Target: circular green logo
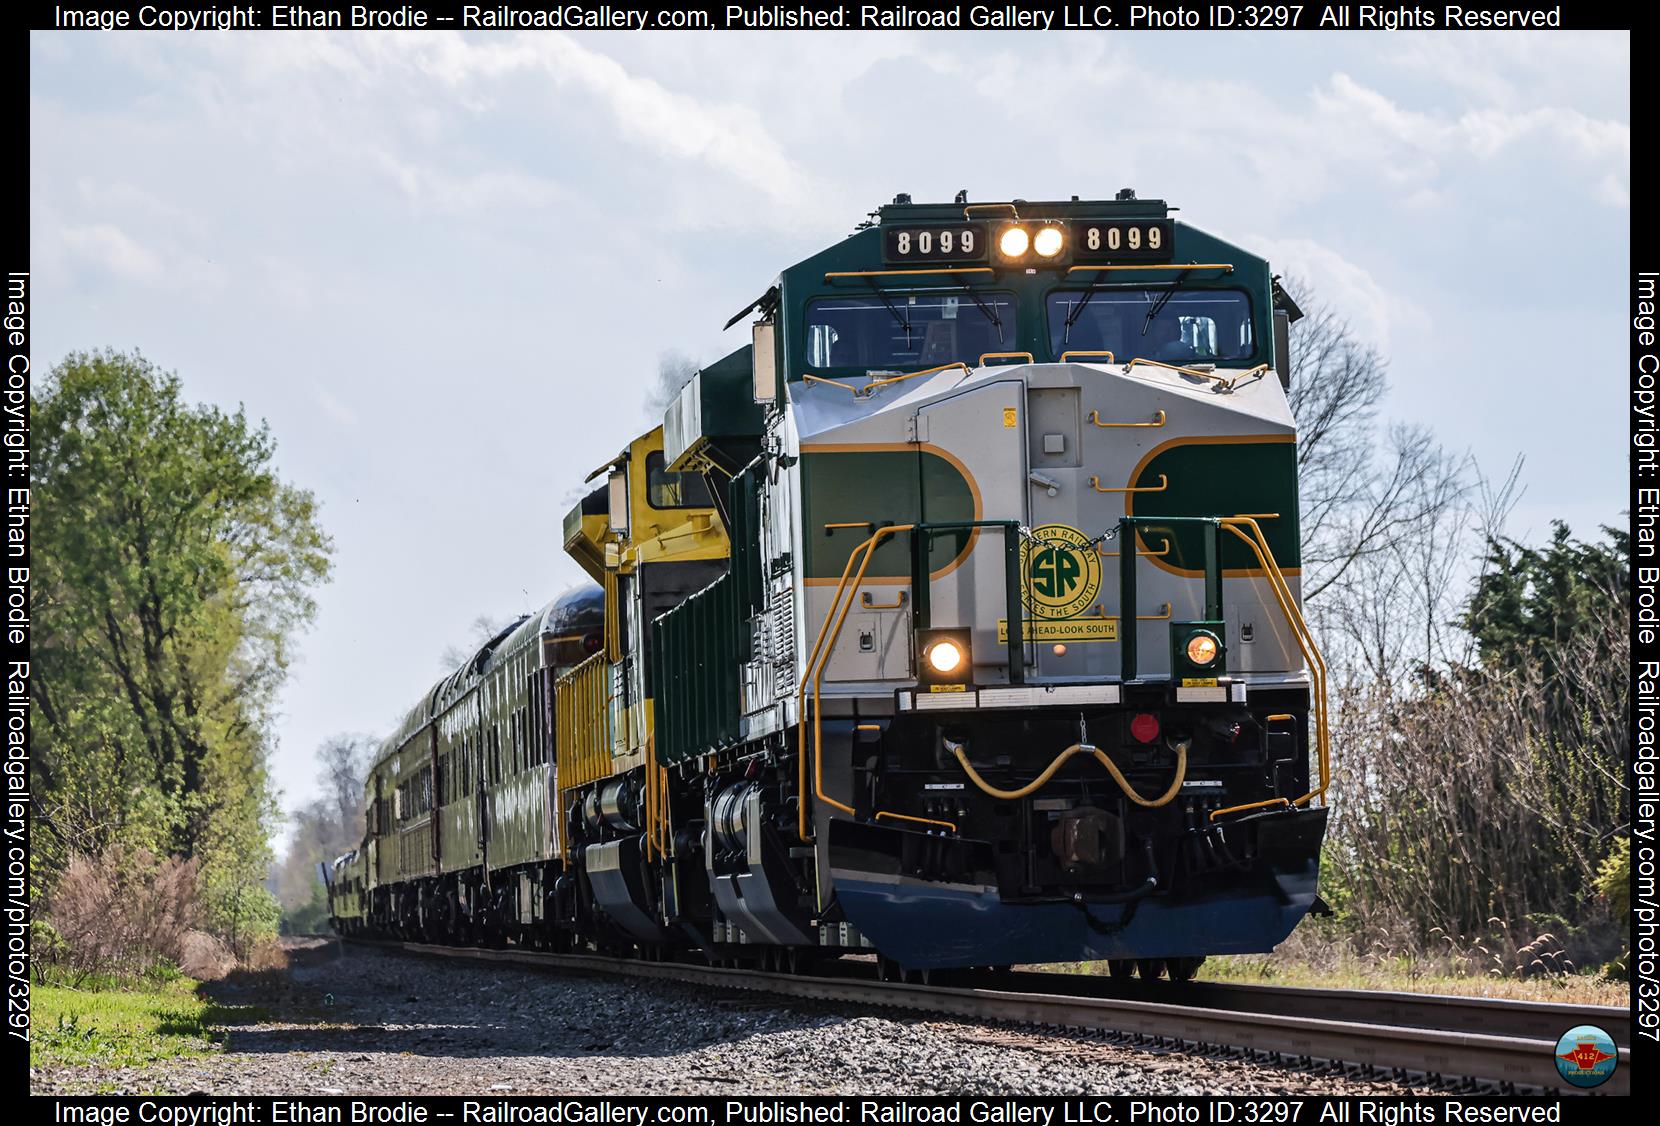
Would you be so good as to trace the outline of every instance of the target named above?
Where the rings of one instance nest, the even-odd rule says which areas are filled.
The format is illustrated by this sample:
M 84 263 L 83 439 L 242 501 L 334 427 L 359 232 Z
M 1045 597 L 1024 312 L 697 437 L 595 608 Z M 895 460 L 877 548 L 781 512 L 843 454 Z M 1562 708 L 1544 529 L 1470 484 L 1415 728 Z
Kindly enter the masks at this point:
M 1099 591 L 1101 580 L 1100 556 L 1080 530 L 1064 524 L 1049 524 L 1033 529 L 1033 539 L 1022 541 L 1021 560 L 1025 609 L 1034 617 L 1048 619 L 1073 618 L 1087 610 Z

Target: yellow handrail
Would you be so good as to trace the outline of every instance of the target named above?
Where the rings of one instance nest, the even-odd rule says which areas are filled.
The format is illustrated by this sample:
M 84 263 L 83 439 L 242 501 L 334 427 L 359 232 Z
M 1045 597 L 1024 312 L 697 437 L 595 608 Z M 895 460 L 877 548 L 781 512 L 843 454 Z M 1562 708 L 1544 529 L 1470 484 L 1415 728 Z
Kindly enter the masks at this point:
M 967 364 L 960 361 L 954 361 L 945 364 L 915 372 L 905 373 L 888 377 L 873 379 L 862 387 L 839 380 L 818 376 L 808 373 L 801 375 L 804 381 L 826 384 L 844 389 L 859 398 L 868 397 L 871 392 L 878 388 L 915 378 L 934 374 L 954 368 L 960 368 L 966 373 L 973 373 Z
M 863 394 L 867 395 L 876 388 L 923 376 L 935 374 L 954 368 L 961 368 L 965 373 L 972 374 L 972 370 L 967 364 L 960 361 L 954 361 L 916 372 L 908 373 L 873 380 L 864 387 Z
M 1087 752 L 1101 762 L 1127 797 L 1142 807 L 1157 808 L 1166 805 L 1179 794 L 1185 777 L 1188 743 L 1178 743 L 1178 757 L 1175 775 L 1168 790 L 1156 799 L 1145 798 L 1132 787 L 1112 759 L 1098 748 L 1083 744 L 1074 744 L 1064 749 L 1035 780 L 1018 789 L 1005 790 L 992 786 L 977 772 L 969 761 L 961 744 L 946 740 L 946 748 L 951 751 L 970 780 L 987 795 L 1006 801 L 1016 800 L 1029 795 L 1045 785 L 1073 754 Z
M 905 606 L 907 598 L 905 591 L 899 591 L 896 598 L 893 602 L 883 603 L 878 603 L 874 601 L 871 593 L 867 591 L 861 594 L 861 608 L 878 610 L 899 609 Z
M 1099 485 L 1099 476 L 1092 476 L 1090 480 L 1091 487 L 1098 493 L 1123 493 L 1132 494 L 1161 492 L 1167 490 L 1169 483 L 1165 474 L 1159 474 L 1160 482 L 1159 486 L 1148 486 L 1104 487 Z
M 860 389 L 851 384 L 838 380 L 821 377 L 807 373 L 802 376 L 803 381 L 824 384 L 839 387 L 852 393 L 858 395 Z
M 1002 203 L 977 203 L 965 205 L 963 210 L 964 218 L 968 219 L 973 211 L 977 209 L 1008 208 L 1015 220 L 1020 218 L 1017 206 L 1011 202 Z
M 888 811 L 879 811 L 874 815 L 874 820 L 879 820 L 885 817 L 895 819 L 945 827 L 955 834 L 958 830 L 954 822 L 933 819 Z
M 1140 422 L 1101 422 L 1098 410 L 1092 410 L 1090 418 L 1091 423 L 1100 428 L 1156 428 L 1163 427 L 1166 423 L 1166 412 L 1162 409 L 1157 409 L 1152 421 Z
M 990 352 L 981 354 L 977 366 L 984 367 L 988 359 L 1011 359 L 1023 357 L 1027 363 L 1036 363 L 1033 353 L 1021 351 L 1011 352 Z
M 1315 735 L 1320 777 L 1320 786 L 1288 804 L 1299 807 L 1318 797 L 1323 799 L 1330 784 L 1329 729 L 1327 694 L 1327 671 L 1323 658 L 1279 568 L 1255 519 L 1248 517 L 1227 517 L 1219 522 L 1252 550 L 1264 572 L 1309 666 L 1312 681 L 1311 701 L 1315 711 Z M 1278 803 L 1284 799 L 1271 800 L 1216 810 L 1209 815 L 1211 820 L 1227 814 Z M 1249 528 L 1252 534 L 1248 536 L 1240 527 Z
M 1137 549 L 1136 553 L 1138 557 L 1151 557 L 1160 558 L 1167 557 L 1173 548 L 1169 538 L 1162 539 L 1163 547 L 1159 550 L 1154 551 Z M 1099 555 L 1104 558 L 1117 558 L 1121 556 L 1121 552 L 1111 552 L 1103 551 L 1098 546 L 1097 550 Z
M 1068 362 L 1069 358 L 1075 356 L 1106 356 L 1109 363 L 1116 362 L 1114 353 L 1109 350 L 1071 350 L 1061 352 L 1058 362 Z
M 1170 602 L 1161 603 L 1160 613 L 1152 615 L 1137 615 L 1137 621 L 1163 621 L 1171 619 L 1173 615 L 1173 608 Z M 1099 606 L 1101 618 L 1107 620 L 1120 620 L 1122 615 L 1105 613 L 1104 606 Z
M 1250 377 L 1263 373 L 1271 369 L 1269 364 L 1263 363 L 1242 372 L 1227 381 L 1227 387 L 1231 389 Z
M 942 267 L 936 268 L 899 269 L 827 272 L 824 276 L 826 281 L 836 278 L 844 278 L 945 274 L 996 273 L 992 267 Z
M 813 683 L 814 725 L 815 795 L 828 804 L 851 815 L 855 810 L 823 793 L 822 780 L 820 690 L 820 676 L 851 601 L 841 609 L 828 648 L 825 644 L 826 633 L 831 629 L 831 617 L 841 603 L 855 559 L 864 554 L 853 589 L 857 590 L 876 547 L 884 537 L 915 528 L 907 524 L 882 527 L 850 552 L 830 607 L 821 626 L 798 689 L 798 794 L 804 797 L 807 791 L 806 765 L 807 747 L 805 726 L 807 681 L 810 677 Z M 807 802 L 798 800 L 798 835 L 803 842 L 813 839 L 807 835 Z
M 1140 357 L 1132 359 L 1125 367 L 1126 373 L 1137 366 L 1152 366 L 1199 378 L 1208 379 L 1219 383 L 1226 387 L 1230 385 L 1230 379 L 1198 369 Z

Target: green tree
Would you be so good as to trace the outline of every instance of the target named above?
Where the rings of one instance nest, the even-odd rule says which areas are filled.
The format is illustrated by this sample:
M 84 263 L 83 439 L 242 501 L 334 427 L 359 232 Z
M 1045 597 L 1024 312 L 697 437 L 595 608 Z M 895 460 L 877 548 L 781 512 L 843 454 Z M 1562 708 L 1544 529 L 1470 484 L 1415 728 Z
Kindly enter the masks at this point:
M 269 428 L 235 412 L 184 402 L 179 380 L 134 352 L 73 353 L 56 366 L 31 399 L 35 437 L 32 698 L 37 710 L 32 777 L 38 832 L 31 881 L 44 892 L 72 854 L 96 855 L 114 843 L 199 859 L 210 902 L 226 934 L 270 918 L 275 904 L 254 902 L 270 856 L 267 841 L 275 810 L 266 768 L 273 694 L 286 673 L 288 639 L 315 613 L 309 589 L 328 577 L 330 542 L 318 526 L 315 500 L 278 478 Z
M 1604 527 L 1609 542 L 1588 544 L 1573 540 L 1567 524 L 1553 520 L 1550 542 L 1538 549 L 1508 539 L 1490 542 L 1486 567 L 1478 581 L 1463 623 L 1478 643 L 1484 667 L 1503 668 L 1550 659 L 1577 640 L 1599 629 L 1608 608 L 1629 606 L 1630 536 L 1622 530 Z

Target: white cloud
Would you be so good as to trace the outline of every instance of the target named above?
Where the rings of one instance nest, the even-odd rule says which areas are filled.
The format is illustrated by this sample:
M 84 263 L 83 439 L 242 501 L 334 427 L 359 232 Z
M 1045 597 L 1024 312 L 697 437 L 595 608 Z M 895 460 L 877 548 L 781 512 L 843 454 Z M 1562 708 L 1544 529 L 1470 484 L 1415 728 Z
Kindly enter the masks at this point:
M 63 245 L 75 256 L 101 270 L 126 278 L 143 282 L 153 282 L 163 279 L 165 272 L 161 256 L 138 242 L 117 227 L 108 223 L 65 228 L 60 235 Z
M 1387 355 L 1399 341 L 1399 334 L 1424 331 L 1432 325 L 1427 311 L 1407 298 L 1389 290 L 1373 273 L 1333 248 L 1311 239 L 1252 235 L 1246 242 L 1267 257 L 1276 273 L 1308 282 L 1327 305 L 1342 311 L 1361 339 L 1378 346 Z

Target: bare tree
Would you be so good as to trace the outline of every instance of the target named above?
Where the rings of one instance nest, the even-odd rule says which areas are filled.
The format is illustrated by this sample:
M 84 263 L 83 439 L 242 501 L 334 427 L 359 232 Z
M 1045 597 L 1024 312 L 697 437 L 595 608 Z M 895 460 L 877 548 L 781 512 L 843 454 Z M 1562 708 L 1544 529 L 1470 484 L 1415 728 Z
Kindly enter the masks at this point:
M 360 845 L 364 834 L 364 783 L 372 763 L 376 742 L 366 735 L 344 734 L 328 738 L 315 752 L 319 768 L 315 780 L 321 795 L 297 811 L 293 816 L 294 829 L 287 852 L 268 881 L 284 910 L 289 925 L 301 930 L 318 930 L 327 919 L 315 865 L 328 862 Z
M 445 647 L 439 659 L 443 672 L 450 673 L 475 655 L 481 646 L 493 638 L 514 621 L 514 617 L 498 617 L 487 614 L 480 614 L 474 620 L 469 631 L 469 640 L 460 644 L 453 643 Z
M 326 801 L 330 803 L 338 826 L 354 826 L 363 807 L 364 785 L 375 749 L 375 741 L 364 735 L 336 735 L 325 741 L 315 754 L 319 764 L 318 781 L 324 791 Z
M 1425 427 L 1401 425 L 1390 427 L 1380 442 L 1378 412 L 1388 390 L 1387 363 L 1375 346 L 1359 339 L 1347 321 L 1302 281 L 1287 278 L 1283 286 L 1296 295 L 1305 316 L 1293 327 L 1290 406 L 1297 421 L 1305 600 L 1316 600 L 1366 557 L 1396 549 L 1405 537 L 1440 518 L 1468 489 L 1468 460 L 1449 456 Z

